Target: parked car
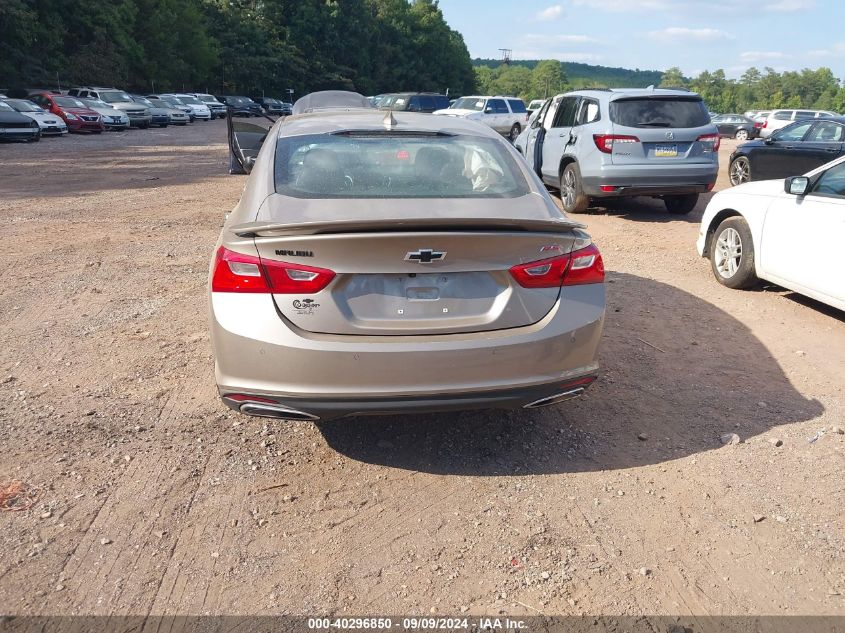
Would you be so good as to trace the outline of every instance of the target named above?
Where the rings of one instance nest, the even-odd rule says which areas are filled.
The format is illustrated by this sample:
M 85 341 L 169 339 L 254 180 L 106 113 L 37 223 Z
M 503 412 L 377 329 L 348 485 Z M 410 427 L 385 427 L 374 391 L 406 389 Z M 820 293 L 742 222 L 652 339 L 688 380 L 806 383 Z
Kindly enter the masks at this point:
M 523 101 L 515 97 L 495 96 L 469 96 L 459 98 L 451 107 L 435 111 L 433 114 L 464 118 L 478 121 L 485 124 L 514 141 L 526 126 L 528 119 L 528 114 Z
M 729 177 L 732 185 L 738 185 L 754 180 L 780 179 L 809 171 L 845 153 L 845 116 L 831 119 L 813 119 L 798 121 L 778 130 L 764 140 L 749 142 L 739 146 L 731 155 L 729 166 Z
M 147 98 L 154 102 L 158 101 L 165 102 L 171 109 L 175 109 L 180 111 L 187 115 L 188 121 L 192 123 L 195 119 L 193 108 L 185 104 L 173 94 L 162 94 L 160 95 L 152 94 L 147 96 Z
M 767 138 L 775 131 L 784 127 L 795 121 L 802 120 L 822 118 L 829 118 L 838 116 L 836 113 L 828 111 L 787 109 L 778 109 L 770 112 L 763 122 L 760 131 L 760 138 Z
M 761 124 L 743 115 L 733 114 L 724 114 L 711 118 L 712 123 L 716 125 L 720 135 L 723 137 L 734 138 L 741 141 L 757 138 Z
M 185 107 L 175 107 L 169 102 L 162 99 L 154 98 L 147 99 L 157 108 L 166 111 L 169 117 L 169 123 L 172 125 L 184 126 L 191 122 L 190 116 Z
M 225 118 L 226 114 L 226 106 L 215 98 L 214 96 L 206 93 L 193 93 L 193 96 L 203 102 L 209 109 L 211 111 L 212 117 Z
M 381 94 L 373 96 L 368 97 L 369 101 L 371 102 L 372 106 L 378 108 L 383 100 L 392 95 L 388 94 Z
M 39 124 L 36 120 L 18 112 L 4 100 L 0 99 L 0 141 L 39 141 L 41 137 L 41 128 Z
M 105 129 L 99 114 L 85 105 L 79 98 L 48 92 L 36 92 L 29 95 L 29 99 L 46 110 L 62 118 L 68 128 L 69 132 L 87 132 L 98 134 Z
M 670 214 L 686 214 L 693 210 L 700 194 L 712 190 L 717 178 L 720 137 L 700 96 L 685 90 L 650 89 L 591 89 L 560 94 L 547 101 L 515 144 L 530 166 L 548 186 L 560 189 L 564 210 L 573 213 L 583 212 L 593 199 L 645 196 L 661 198 Z
M 260 105 L 264 113 L 274 116 L 280 116 L 284 113 L 284 109 L 280 100 L 269 97 L 259 97 L 251 99 Z
M 36 121 L 40 127 L 42 136 L 51 135 L 63 135 L 68 133 L 68 128 L 66 124 L 58 115 L 46 111 L 42 108 L 32 101 L 25 99 L 12 99 L 6 98 L 2 100 L 16 111 L 31 119 Z
M 148 109 L 151 116 L 151 125 L 155 125 L 161 127 L 167 127 L 171 122 L 171 116 L 169 104 L 165 104 L 168 108 L 154 105 L 151 100 L 139 95 L 131 95 L 134 100 Z M 180 115 L 185 114 L 180 111 L 178 111 Z M 185 120 L 187 123 L 187 116 L 185 116 Z
M 748 183 L 717 193 L 710 201 L 702 219 L 697 244 L 698 255 L 709 258 L 714 275 L 719 282 L 730 288 L 749 288 L 764 279 L 845 311 L 845 278 L 842 273 L 845 269 L 845 193 L 845 157 L 840 157 L 801 176 Z M 802 238 L 812 240 L 812 252 L 802 252 Z
M 149 127 L 152 117 L 146 109 L 132 99 L 130 95 L 124 91 L 116 88 L 94 87 L 80 87 L 69 89 L 68 95 L 83 98 L 92 98 L 101 100 L 113 108 L 124 111 L 130 119 L 130 126 L 145 129 Z
M 535 99 L 531 100 L 527 106 L 527 111 L 530 115 L 540 109 L 545 101 L 544 99 Z
M 222 96 L 217 96 L 218 100 L 222 102 L 227 108 L 227 112 L 231 112 L 232 116 L 263 116 L 263 110 L 261 106 L 245 96 L 231 95 L 224 95 Z
M 248 179 L 240 201 L 226 221 L 212 256 L 209 287 L 212 337 L 218 389 L 225 404 L 245 414 L 309 421 L 361 414 L 484 408 L 535 408 L 578 396 L 597 377 L 597 352 L 605 311 L 604 270 L 600 252 L 579 224 L 563 215 L 509 143 L 485 125 L 461 118 L 451 120 L 414 113 L 391 113 L 388 119 L 361 95 L 333 91 L 307 95 L 294 104 L 294 114 L 271 127 L 232 120 L 232 151 L 247 170 L 263 176 Z
M 205 121 L 209 121 L 213 118 L 211 110 L 208 105 L 196 97 L 190 94 L 177 93 L 173 95 L 182 103 L 190 108 L 195 120 Z
M 291 103 L 282 101 L 281 103 L 282 109 L 282 114 L 286 116 L 288 116 L 292 114 L 292 105 Z
M 385 110 L 432 113 L 438 110 L 447 109 L 449 106 L 449 100 L 445 95 L 434 93 L 416 93 L 409 92 L 405 93 L 397 93 L 389 95 L 380 101 L 379 108 Z
M 123 111 L 111 107 L 105 102 L 101 100 L 92 98 L 79 98 L 85 105 L 99 114 L 106 130 L 125 130 L 130 128 L 130 120 L 128 115 Z

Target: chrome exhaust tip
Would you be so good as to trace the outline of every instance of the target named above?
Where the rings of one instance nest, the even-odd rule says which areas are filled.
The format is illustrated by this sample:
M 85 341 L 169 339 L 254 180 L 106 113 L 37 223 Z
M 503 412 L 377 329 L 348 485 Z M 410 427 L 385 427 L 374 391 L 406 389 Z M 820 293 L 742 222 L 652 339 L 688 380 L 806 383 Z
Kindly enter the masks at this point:
M 540 399 L 525 405 L 523 408 L 528 409 L 543 407 L 548 406 L 576 398 L 583 394 L 586 388 L 582 387 L 578 387 L 567 391 Z
M 317 421 L 321 418 L 315 415 L 280 405 L 273 405 L 261 403 L 247 402 L 240 406 L 240 412 L 252 416 L 303 421 Z

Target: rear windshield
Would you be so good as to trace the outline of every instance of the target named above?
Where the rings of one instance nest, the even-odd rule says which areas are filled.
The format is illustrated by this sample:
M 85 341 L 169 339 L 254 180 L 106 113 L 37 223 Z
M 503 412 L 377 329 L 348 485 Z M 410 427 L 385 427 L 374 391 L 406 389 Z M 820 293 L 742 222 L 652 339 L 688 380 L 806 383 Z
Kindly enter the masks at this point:
M 705 126 L 710 123 L 710 115 L 701 99 L 671 97 L 667 98 L 646 97 L 648 98 L 621 99 L 610 103 L 610 118 L 616 124 L 627 127 L 650 128 L 689 128 Z
M 527 182 L 516 163 L 498 140 L 471 136 L 380 132 L 362 132 L 288 137 L 278 140 L 275 168 L 276 192 L 299 198 L 468 198 L 473 197 L 506 198 L 521 196 L 529 192 Z

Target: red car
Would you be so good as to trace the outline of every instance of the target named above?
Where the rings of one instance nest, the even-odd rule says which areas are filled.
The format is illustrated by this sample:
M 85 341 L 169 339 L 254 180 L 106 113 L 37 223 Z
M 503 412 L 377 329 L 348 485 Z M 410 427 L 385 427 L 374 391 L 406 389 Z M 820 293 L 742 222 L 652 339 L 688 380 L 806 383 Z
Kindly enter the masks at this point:
M 105 128 L 100 115 L 95 111 L 89 108 L 79 99 L 65 95 L 46 92 L 30 93 L 28 98 L 50 112 L 59 116 L 65 121 L 70 132 L 81 132 L 86 131 L 98 134 L 102 132 Z

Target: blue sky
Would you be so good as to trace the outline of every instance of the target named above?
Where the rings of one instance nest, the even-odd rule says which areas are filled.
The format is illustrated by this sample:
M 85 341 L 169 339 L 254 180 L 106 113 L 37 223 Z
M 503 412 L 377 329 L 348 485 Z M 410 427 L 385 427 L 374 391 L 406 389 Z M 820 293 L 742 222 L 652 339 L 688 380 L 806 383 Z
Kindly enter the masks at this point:
M 559 0 L 440 0 L 439 4 L 448 23 L 463 34 L 472 57 L 500 57 L 499 48 L 511 48 L 515 59 L 555 58 L 562 60 L 631 68 L 663 70 L 678 65 L 688 77 L 705 70 L 724 69 L 728 77 L 738 77 L 748 66 L 770 66 L 779 71 L 828 66 L 840 78 L 845 77 L 845 0 Z

